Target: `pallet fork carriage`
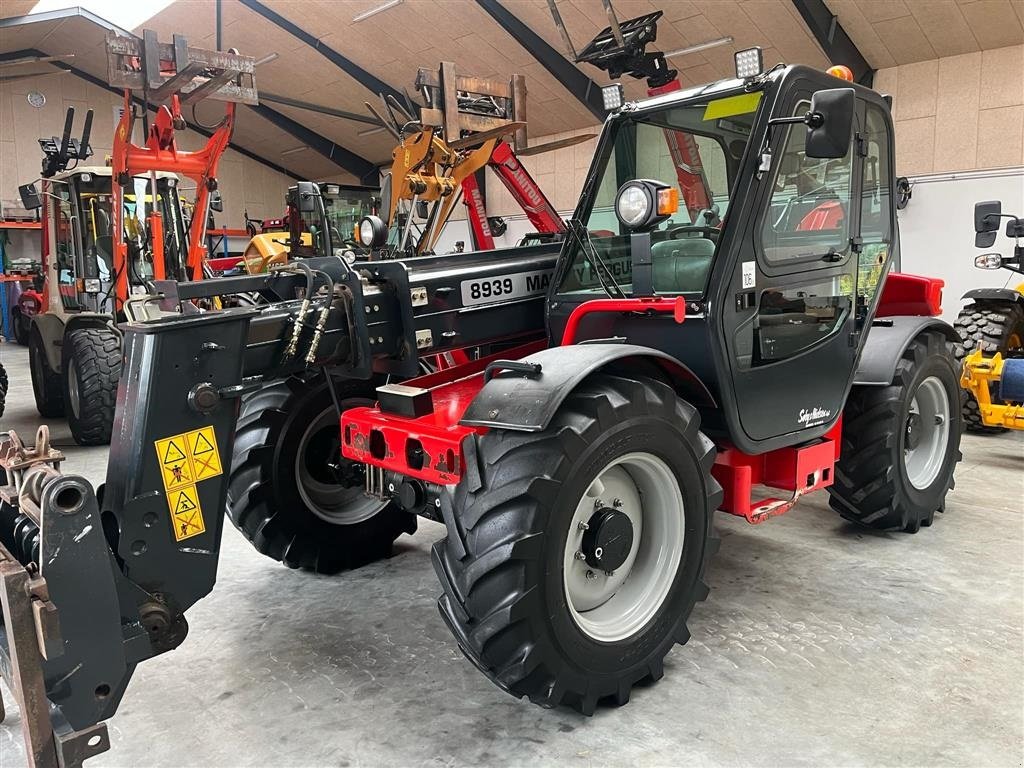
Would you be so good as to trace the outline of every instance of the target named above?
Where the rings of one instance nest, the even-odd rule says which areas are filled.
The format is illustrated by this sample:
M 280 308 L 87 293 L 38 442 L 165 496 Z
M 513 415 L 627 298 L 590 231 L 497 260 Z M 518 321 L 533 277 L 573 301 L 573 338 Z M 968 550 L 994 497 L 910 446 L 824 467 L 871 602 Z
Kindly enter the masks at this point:
M 80 732 L 112 716 L 138 662 L 180 646 L 187 633 L 186 611 L 213 589 L 225 511 L 259 551 L 290 566 L 329 574 L 379 558 L 423 515 L 447 527 L 431 554 L 442 592 L 437 606 L 465 656 L 502 690 L 544 706 L 567 706 L 589 715 L 602 701 L 625 705 L 635 684 L 662 677 L 665 654 L 688 639 L 687 620 L 707 593 L 706 566 L 717 545 L 710 522 L 717 509 L 760 524 L 814 489 L 827 489 L 836 513 L 871 528 L 912 533 L 932 524 L 953 483 L 961 429 L 953 330 L 939 319 L 942 281 L 890 272 L 897 248 L 893 123 L 883 95 L 808 67 L 783 66 L 622 106 L 609 115 L 565 239 L 532 247 L 404 258 L 378 241 L 374 260 L 310 257 L 265 274 L 156 285 L 161 304 L 148 320 L 127 322 L 116 424 L 101 502 L 85 480 L 50 473 L 0 496 L 0 542 L 28 573 L 37 566 L 59 617 L 63 654 L 41 662 L 46 699 Z M 693 220 L 679 201 L 681 180 L 648 177 L 670 161 L 664 131 L 693 135 L 719 162 L 706 164 L 709 188 L 724 214 L 719 225 Z M 197 301 L 232 293 L 258 293 L 261 305 L 200 313 L 182 311 Z M 78 540 L 49 525 L 95 514 L 103 521 Z M 803 227 L 805 216 L 824 203 L 843 213 Z M 466 353 L 463 363 L 436 369 L 423 363 L 454 351 Z

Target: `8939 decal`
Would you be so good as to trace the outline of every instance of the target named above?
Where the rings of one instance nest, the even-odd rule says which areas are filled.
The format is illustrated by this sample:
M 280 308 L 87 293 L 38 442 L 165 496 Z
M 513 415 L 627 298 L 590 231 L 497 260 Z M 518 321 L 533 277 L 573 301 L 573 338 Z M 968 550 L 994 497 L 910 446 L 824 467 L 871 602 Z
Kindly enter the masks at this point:
M 547 289 L 553 269 L 540 271 L 495 276 L 462 281 L 461 286 L 462 302 L 464 306 L 483 304 L 544 294 Z

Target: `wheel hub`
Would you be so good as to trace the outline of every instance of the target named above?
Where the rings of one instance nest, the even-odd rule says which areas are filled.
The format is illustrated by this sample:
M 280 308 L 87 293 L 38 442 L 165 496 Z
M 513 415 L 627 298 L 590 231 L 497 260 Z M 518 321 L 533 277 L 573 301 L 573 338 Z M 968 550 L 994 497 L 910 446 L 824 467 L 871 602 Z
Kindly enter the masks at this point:
M 912 413 L 907 417 L 906 430 L 906 449 L 911 450 L 916 449 L 920 443 L 922 432 L 921 428 L 922 424 L 921 415 L 918 413 Z
M 581 549 L 587 564 L 594 568 L 598 568 L 606 572 L 613 572 L 625 562 L 630 553 L 633 543 L 633 525 L 628 515 L 616 508 L 602 506 L 596 510 L 589 520 L 581 542 Z

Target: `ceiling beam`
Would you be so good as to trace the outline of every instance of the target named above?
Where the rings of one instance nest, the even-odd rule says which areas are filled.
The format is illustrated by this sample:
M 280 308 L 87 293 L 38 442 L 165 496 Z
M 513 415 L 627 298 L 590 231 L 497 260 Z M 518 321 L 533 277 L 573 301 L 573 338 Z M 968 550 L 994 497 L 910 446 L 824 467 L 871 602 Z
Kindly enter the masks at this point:
M 313 131 L 295 120 L 264 105 L 247 105 L 250 110 L 296 138 L 308 147 L 355 176 L 362 182 L 369 181 L 378 183 L 379 169 L 375 164 Z
M 241 4 L 258 14 L 311 47 L 375 95 L 390 95 L 405 104 L 405 95 L 361 67 L 308 32 L 257 0 L 240 0 Z
M 831 64 L 846 65 L 852 70 L 856 82 L 868 87 L 872 86 L 875 71 L 840 24 L 837 16 L 833 14 L 823 0 L 791 0 Z
M 478 4 L 512 37 L 544 67 L 559 83 L 582 103 L 600 123 L 604 121 L 606 114 L 603 104 L 600 87 L 518 18 L 515 14 L 507 9 L 497 0 L 477 0 Z

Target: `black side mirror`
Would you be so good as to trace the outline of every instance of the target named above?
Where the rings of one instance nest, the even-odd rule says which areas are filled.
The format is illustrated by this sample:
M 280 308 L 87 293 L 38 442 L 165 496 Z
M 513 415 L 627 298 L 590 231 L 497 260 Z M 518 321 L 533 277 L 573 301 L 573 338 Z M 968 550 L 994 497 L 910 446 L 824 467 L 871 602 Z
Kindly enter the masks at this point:
M 316 200 L 320 195 L 319 188 L 314 182 L 304 181 L 297 182 L 297 204 L 298 210 L 302 213 L 313 213 L 317 212 L 318 208 Z
M 835 88 L 817 91 L 812 95 L 810 111 L 803 120 L 808 125 L 805 143 L 806 157 L 828 159 L 841 158 L 846 155 L 850 147 L 856 102 L 854 88 Z
M 976 234 L 975 247 L 980 248 L 989 248 L 994 244 L 999 227 L 1001 215 L 1001 201 L 983 201 L 975 203 L 974 216 L 974 226 Z
M 23 207 L 27 210 L 39 210 L 42 206 L 42 199 L 34 183 L 29 183 L 18 187 L 19 194 L 22 202 Z
M 209 206 L 212 212 L 223 212 L 223 202 L 221 194 L 218 189 L 210 193 L 210 201 Z

